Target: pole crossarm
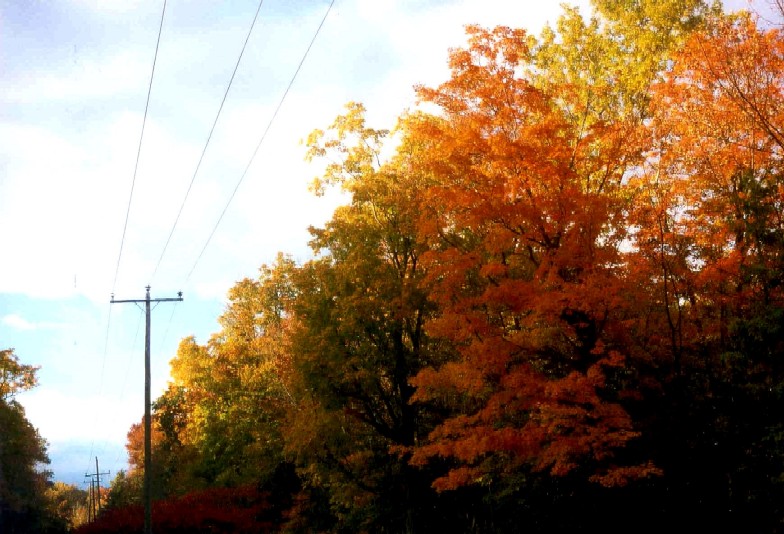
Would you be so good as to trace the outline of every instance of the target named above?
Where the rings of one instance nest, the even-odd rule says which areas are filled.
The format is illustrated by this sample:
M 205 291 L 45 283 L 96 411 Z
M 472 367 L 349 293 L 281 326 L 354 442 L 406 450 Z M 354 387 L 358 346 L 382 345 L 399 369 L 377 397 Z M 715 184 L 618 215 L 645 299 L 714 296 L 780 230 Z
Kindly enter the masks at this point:
M 101 476 L 101 477 L 110 475 L 111 473 L 108 471 L 103 471 L 105 472 L 95 473 L 89 473 L 85 474 L 85 478 L 94 477 L 98 476 L 97 475 Z
M 151 409 L 150 393 L 151 385 L 150 357 L 151 303 L 168 302 L 179 302 L 183 300 L 181 291 L 177 293 L 177 297 L 150 299 L 150 287 L 149 284 L 146 288 L 146 294 L 144 299 L 130 299 L 116 300 L 112 293 L 110 303 L 145 303 L 146 319 L 145 344 L 145 391 L 144 424 L 144 485 L 143 489 L 145 514 L 144 521 L 144 534 L 150 534 L 152 529 L 151 508 L 151 468 L 152 464 L 151 455 Z
M 163 302 L 179 302 L 183 301 L 182 292 L 178 292 L 178 297 L 163 298 L 149 299 L 128 299 L 118 300 L 114 299 L 114 296 L 111 297 L 110 303 L 114 304 L 117 303 L 130 303 Z

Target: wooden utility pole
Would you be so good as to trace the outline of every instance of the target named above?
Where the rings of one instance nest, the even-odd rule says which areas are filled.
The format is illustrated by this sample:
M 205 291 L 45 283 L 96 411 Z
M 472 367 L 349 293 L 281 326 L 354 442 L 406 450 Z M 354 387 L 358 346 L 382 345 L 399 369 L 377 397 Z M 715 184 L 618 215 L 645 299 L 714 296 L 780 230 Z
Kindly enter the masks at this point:
M 93 522 L 97 520 L 97 513 L 95 497 L 94 482 L 91 477 L 90 481 L 91 487 L 91 505 L 93 518 Z
M 95 477 L 96 487 L 96 494 L 95 499 L 97 503 L 97 511 L 99 514 L 101 510 L 100 493 L 100 477 L 106 475 L 110 474 L 108 471 L 103 473 L 99 472 L 98 461 L 97 455 L 95 458 L 96 469 L 95 473 L 91 473 L 85 474 L 85 477 L 90 477 L 91 481 L 91 490 L 92 488 L 92 477 Z
M 145 395 L 144 428 L 144 474 L 143 493 L 145 513 L 144 522 L 144 534 L 152 534 L 151 512 L 151 416 L 150 411 L 151 407 L 150 392 L 151 387 L 150 356 L 151 303 L 183 301 L 182 292 L 178 292 L 178 297 L 153 299 L 150 298 L 150 287 L 148 284 L 145 299 L 115 300 L 112 294 L 110 303 L 145 303 L 146 320 L 145 341 Z
M 93 480 L 91 476 L 86 474 L 84 478 L 89 478 L 89 482 L 90 486 L 88 492 L 88 497 L 89 501 L 88 506 L 88 522 L 93 522 L 96 518 L 95 508 L 94 493 L 94 484 Z

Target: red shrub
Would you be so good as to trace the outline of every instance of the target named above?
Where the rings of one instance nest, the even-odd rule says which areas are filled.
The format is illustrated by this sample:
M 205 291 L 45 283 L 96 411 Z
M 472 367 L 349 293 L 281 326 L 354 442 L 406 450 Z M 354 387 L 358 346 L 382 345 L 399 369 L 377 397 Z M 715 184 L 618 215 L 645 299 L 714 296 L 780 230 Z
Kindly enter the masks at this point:
M 274 532 L 274 513 L 268 502 L 269 495 L 252 487 L 240 487 L 238 488 L 217 488 L 153 503 L 152 515 L 153 529 L 157 534 L 195 534 L 199 533 L 220 534 L 260 534 Z M 144 510 L 142 506 L 133 506 L 108 510 L 101 514 L 96 522 L 78 528 L 74 534 L 137 534 L 143 531 Z

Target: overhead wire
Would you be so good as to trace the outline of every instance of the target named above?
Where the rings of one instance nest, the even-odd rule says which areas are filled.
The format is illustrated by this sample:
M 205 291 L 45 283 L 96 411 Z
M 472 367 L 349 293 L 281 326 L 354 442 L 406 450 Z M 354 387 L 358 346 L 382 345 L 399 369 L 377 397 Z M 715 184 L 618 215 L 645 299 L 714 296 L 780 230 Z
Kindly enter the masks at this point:
M 189 281 L 191 277 L 227 211 L 231 203 L 253 162 L 270 129 L 282 106 L 301 69 L 321 30 L 331 10 L 335 3 L 335 0 L 331 1 L 305 52 L 281 98 L 262 135 L 245 169 L 236 184 L 221 213 L 198 256 L 185 279 L 185 282 Z
M 236 184 L 221 213 L 185 280 L 187 283 L 204 254 L 244 179 L 269 132 L 299 73 L 323 27 L 327 18 L 337 0 L 331 0 L 295 71 L 262 134 L 242 174 Z M 220 116 L 246 47 L 256 22 L 264 0 L 260 1 L 219 108 L 188 188 L 181 204 L 173 225 L 153 273 L 153 277 L 157 274 L 190 193 Z M 166 8 L 166 0 L 164 1 L 156 47 L 139 144 L 129 199 L 112 289 L 113 293 L 116 286 L 132 201 L 144 133 L 152 86 Z M 92 458 L 95 443 L 94 439 L 91 447 L 90 458 Z M 106 346 L 108 347 L 108 326 L 107 324 Z M 173 309 L 169 323 L 170 325 L 174 314 Z
M 253 30 L 254 30 L 259 14 L 265 0 L 260 0 L 244 41 L 228 83 L 200 156 L 196 166 L 192 177 L 178 211 L 176 217 L 155 267 L 151 278 L 154 279 L 162 262 L 185 206 L 212 137 L 226 101 Z M 160 344 L 163 345 L 167 338 L 176 311 L 179 303 L 175 302 L 168 322 L 161 339 Z
M 112 287 L 113 294 L 116 286 L 123 249 L 129 218 L 133 195 L 140 157 L 149 105 L 157 58 L 166 8 L 166 0 L 164 0 L 163 5 L 152 67 L 141 130 L 134 169 L 125 220 L 116 267 L 114 281 Z
M 116 288 L 122 255 L 128 224 L 138 170 L 150 100 L 153 81 L 162 32 L 166 9 L 166 0 L 164 0 L 161 15 L 149 83 L 138 146 L 125 218 L 112 286 L 111 293 L 113 297 Z M 106 361 L 107 357 L 109 334 L 111 322 L 111 305 L 110 303 L 107 319 L 107 324 L 103 355 L 99 383 L 99 398 L 102 393 Z M 88 470 L 91 463 L 93 453 L 95 446 L 95 429 L 97 425 L 97 412 L 93 426 L 93 437 L 90 449 L 90 454 L 88 460 Z
M 237 60 L 213 123 L 190 182 L 172 227 L 152 275 L 153 280 L 157 273 L 169 244 L 174 233 L 183 210 L 188 198 L 215 129 L 231 87 L 256 22 L 264 0 L 260 0 L 256 11 Z

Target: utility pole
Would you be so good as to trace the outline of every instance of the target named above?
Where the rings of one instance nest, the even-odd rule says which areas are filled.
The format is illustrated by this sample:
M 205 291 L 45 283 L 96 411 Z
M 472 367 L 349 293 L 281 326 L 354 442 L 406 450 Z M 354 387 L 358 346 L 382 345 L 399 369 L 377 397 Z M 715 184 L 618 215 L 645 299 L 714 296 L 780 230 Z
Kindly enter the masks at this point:
M 96 518 L 95 510 L 94 491 L 94 485 L 93 480 L 90 475 L 86 474 L 84 478 L 89 478 L 89 482 L 90 486 L 88 492 L 88 500 L 89 498 L 88 507 L 88 522 L 93 522 Z
M 145 303 L 146 320 L 145 341 L 145 395 L 144 428 L 144 473 L 143 494 L 145 511 L 144 524 L 144 534 L 151 534 L 152 530 L 151 511 L 151 417 L 150 410 L 151 406 L 150 393 L 151 386 L 150 357 L 151 303 L 170 302 L 183 302 L 182 292 L 178 292 L 178 297 L 153 299 L 150 298 L 150 287 L 148 284 L 145 299 L 115 300 L 112 294 L 110 303 Z
M 98 461 L 97 455 L 95 458 L 96 469 L 95 473 L 89 473 L 85 474 L 85 478 L 90 477 L 91 483 L 91 490 L 92 486 L 93 477 L 95 477 L 96 487 L 96 495 L 95 500 L 97 503 L 97 510 L 99 514 L 101 510 L 100 493 L 100 477 L 111 474 L 108 471 L 103 473 L 99 472 Z
M 93 518 L 93 522 L 97 520 L 97 514 L 95 498 L 94 483 L 94 482 L 91 477 L 90 481 L 91 489 L 90 493 L 91 497 L 91 505 Z

